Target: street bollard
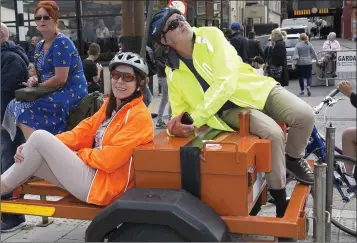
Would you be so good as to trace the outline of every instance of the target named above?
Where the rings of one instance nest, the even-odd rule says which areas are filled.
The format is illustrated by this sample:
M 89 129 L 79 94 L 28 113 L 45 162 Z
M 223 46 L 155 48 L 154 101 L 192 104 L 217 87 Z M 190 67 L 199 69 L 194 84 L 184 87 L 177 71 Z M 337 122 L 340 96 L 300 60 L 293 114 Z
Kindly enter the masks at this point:
M 313 236 L 315 242 L 325 242 L 326 226 L 326 222 L 325 218 L 326 214 L 325 210 L 326 204 L 326 171 L 327 165 L 320 162 L 316 163 L 315 161 L 314 166 L 314 170 L 315 180 L 314 189 L 315 193 L 313 210 L 314 216 Z
M 335 144 L 335 127 L 332 126 L 332 122 L 326 129 L 326 163 L 327 167 L 326 180 L 326 210 L 330 216 L 331 214 L 332 216 L 333 193 L 334 160 L 335 156 L 334 154 Z M 326 237 L 325 235 L 326 242 L 331 242 L 331 221 L 327 221 L 329 222 L 326 222 Z

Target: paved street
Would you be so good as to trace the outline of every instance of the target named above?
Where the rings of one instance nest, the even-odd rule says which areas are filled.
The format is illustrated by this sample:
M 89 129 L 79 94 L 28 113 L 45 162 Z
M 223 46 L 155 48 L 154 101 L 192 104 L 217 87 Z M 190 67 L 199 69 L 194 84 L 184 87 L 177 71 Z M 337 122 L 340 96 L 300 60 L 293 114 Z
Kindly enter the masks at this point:
M 88 221 L 60 219 L 54 219 L 54 223 L 45 228 L 35 226 L 41 221 L 41 217 L 27 216 L 27 228 L 10 233 L 1 234 L 1 241 L 10 242 L 84 242 L 84 236 L 86 228 L 90 222 Z M 327 118 L 336 128 L 336 145 L 341 147 L 341 136 L 344 129 L 348 127 L 356 126 L 356 109 L 351 105 L 349 100 L 342 100 L 333 107 L 329 108 L 327 113 Z M 318 86 L 312 88 L 312 97 L 302 97 L 309 105 L 313 106 L 318 105 L 323 98 L 335 88 L 333 87 Z M 332 242 L 340 241 L 341 242 L 355 242 L 356 239 L 333 227 L 332 236 Z M 157 82 L 155 78 L 155 86 L 154 99 L 149 109 L 153 112 L 157 112 L 161 96 L 157 96 Z M 323 115 L 324 109 L 321 114 L 316 116 L 316 127 L 324 134 L 325 125 Z M 299 92 L 298 80 L 290 80 L 290 84 L 287 89 L 296 94 Z M 262 209 L 261 215 L 274 216 L 275 207 L 268 205 Z M 340 40 L 341 45 L 345 48 L 350 49 L 356 49 L 356 42 L 345 40 Z M 311 40 L 317 52 L 321 50 L 324 40 Z M 312 221 L 310 220 L 309 236 L 307 241 L 312 241 Z M 312 202 L 310 197 L 308 204 L 308 210 L 312 215 Z M 26 196 L 29 198 L 40 198 L 35 196 Z M 356 82 L 353 82 L 354 89 L 356 90 Z M 293 185 L 289 185 L 289 192 L 290 192 Z M 57 198 L 52 197 L 51 200 L 56 200 Z M 337 96 L 342 98 L 341 93 Z M 156 133 L 161 131 L 156 129 Z

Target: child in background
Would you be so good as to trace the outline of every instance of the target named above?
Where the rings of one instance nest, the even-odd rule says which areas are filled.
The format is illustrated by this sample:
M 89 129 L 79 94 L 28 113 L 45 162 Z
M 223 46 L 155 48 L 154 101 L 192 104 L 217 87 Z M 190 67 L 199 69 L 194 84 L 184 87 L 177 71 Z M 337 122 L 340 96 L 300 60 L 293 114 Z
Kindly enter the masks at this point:
M 252 61 L 252 65 L 256 70 L 258 73 L 264 76 L 266 76 L 266 73 L 264 69 L 265 66 L 263 58 L 259 56 L 255 56 Z
M 30 82 L 37 83 L 38 81 L 38 79 L 35 67 L 33 63 L 30 63 L 28 67 L 28 74 L 29 78 L 27 83 Z

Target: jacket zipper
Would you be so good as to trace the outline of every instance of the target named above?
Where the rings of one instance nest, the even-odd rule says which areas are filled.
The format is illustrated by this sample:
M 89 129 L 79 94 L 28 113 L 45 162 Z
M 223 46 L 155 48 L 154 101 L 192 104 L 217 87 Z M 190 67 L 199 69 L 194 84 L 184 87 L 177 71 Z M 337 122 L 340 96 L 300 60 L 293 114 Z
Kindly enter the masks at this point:
M 110 120 L 106 128 L 105 129 L 101 138 L 101 145 L 100 147 L 102 150 L 102 146 L 104 139 L 105 134 L 111 123 L 123 108 L 129 104 L 125 104 L 119 111 L 118 110 L 114 117 Z

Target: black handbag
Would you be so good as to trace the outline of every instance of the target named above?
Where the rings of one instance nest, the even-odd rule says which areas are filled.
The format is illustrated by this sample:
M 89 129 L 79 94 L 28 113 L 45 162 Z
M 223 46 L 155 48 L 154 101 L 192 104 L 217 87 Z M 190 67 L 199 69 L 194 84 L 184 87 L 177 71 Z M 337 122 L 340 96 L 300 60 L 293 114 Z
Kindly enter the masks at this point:
M 37 87 L 28 87 L 15 90 L 15 97 L 17 101 L 34 101 L 41 97 L 48 95 L 56 91 L 57 89 L 58 88 L 39 86 L 35 86 Z
M 17 101 L 34 101 L 44 96 L 46 96 L 58 90 L 58 87 L 49 87 L 39 86 L 35 86 L 33 87 L 28 87 L 22 88 L 15 90 L 15 97 Z M 37 63 L 39 54 L 42 49 L 44 45 L 44 41 L 36 54 L 35 52 L 34 58 L 35 60 L 34 64 L 38 79 L 38 83 L 42 82 L 41 81 L 41 75 L 37 68 Z M 77 67 L 73 70 L 72 74 L 74 74 L 79 65 L 77 62 Z M 68 79 L 72 76 L 70 75 L 69 74 Z
M 268 76 L 273 78 L 278 81 L 281 79 L 283 70 L 283 66 L 272 64 L 271 54 L 273 47 L 269 47 L 267 58 L 268 63 L 268 67 L 267 72 L 268 70 Z
M 277 66 L 272 64 L 270 65 L 269 66 L 268 71 L 268 75 L 272 77 L 276 80 L 280 80 L 282 76 L 283 67 L 281 66 Z

